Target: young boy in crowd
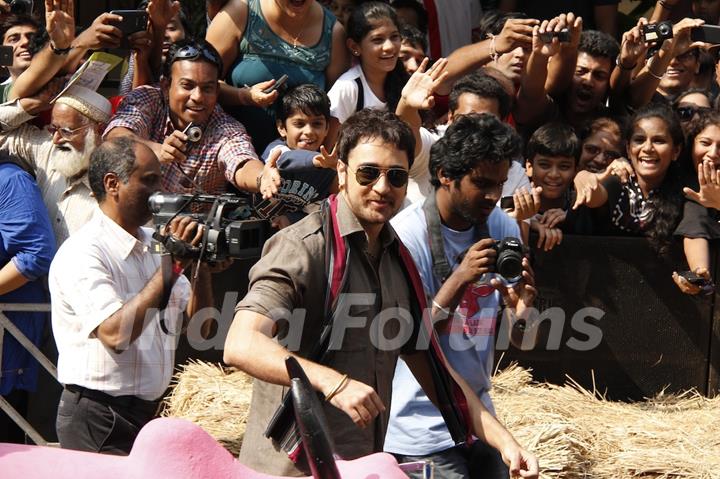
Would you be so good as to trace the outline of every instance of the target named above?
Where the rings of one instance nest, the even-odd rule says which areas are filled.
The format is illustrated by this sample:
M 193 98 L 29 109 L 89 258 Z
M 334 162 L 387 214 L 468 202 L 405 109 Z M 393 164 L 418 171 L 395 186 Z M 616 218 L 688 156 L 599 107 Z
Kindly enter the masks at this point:
M 302 218 L 306 214 L 303 210 L 308 204 L 322 200 L 332 193 L 337 192 L 337 175 L 334 168 L 326 168 L 315 166 L 320 164 L 318 151 L 328 133 L 330 113 L 330 102 L 325 92 L 315 85 L 305 84 L 289 89 L 278 102 L 277 121 L 277 128 L 281 137 L 268 145 L 262 156 L 264 162 L 274 162 L 279 170 L 282 181 L 277 192 L 272 198 L 260 200 L 256 205 L 257 211 L 266 218 L 273 218 L 273 225 L 282 228 Z
M 407 73 L 411 75 L 416 72 L 425 57 L 427 50 L 427 43 L 425 35 L 414 26 L 405 24 L 401 26 L 400 30 L 401 42 L 401 46 L 399 56 Z
M 572 204 L 570 188 L 576 173 L 580 152 L 580 141 L 570 125 L 559 123 L 548 123 L 536 130 L 531 137 L 526 147 L 526 171 L 534 187 L 541 187 L 539 213 L 530 220 L 530 229 L 538 233 L 539 239 L 537 247 L 549 250 L 562 241 L 562 231 L 557 227 L 565 218 L 565 213 Z

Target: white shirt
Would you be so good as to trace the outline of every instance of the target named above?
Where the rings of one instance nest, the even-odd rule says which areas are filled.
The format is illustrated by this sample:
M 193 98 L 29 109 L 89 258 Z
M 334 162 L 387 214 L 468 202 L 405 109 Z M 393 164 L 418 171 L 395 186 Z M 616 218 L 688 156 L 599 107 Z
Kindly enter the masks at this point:
M 359 77 L 363 86 L 364 104 L 364 108 L 371 108 L 384 110 L 388 109 L 386 103 L 380 101 L 372 91 L 365 78 L 360 64 L 354 66 L 340 76 L 328 93 L 331 104 L 330 113 L 332 117 L 337 118 L 342 125 L 350 116 L 356 112 L 358 96 L 358 90 L 356 80 Z
M 52 141 L 52 135 L 47 131 L 25 123 L 34 117 L 24 111 L 17 101 L 0 105 L 0 126 L 3 130 L 0 134 L 0 148 L 29 162 L 36 170 L 37 182 L 42 194 L 54 232 L 59 247 L 68 237 L 91 219 L 98 203 L 91 195 L 91 190 L 86 174 L 70 182 L 53 167 L 52 159 L 55 146 Z
M 155 400 L 161 396 L 169 384 L 173 370 L 175 349 L 184 311 L 190 296 L 190 284 L 184 276 L 179 277 L 172 289 L 165 320 L 166 328 L 171 334 L 162 331 L 158 312 L 149 313 L 146 317 L 149 322 L 140 335 L 126 350 L 118 354 L 105 347 L 93 333 L 96 328 L 143 289 L 160 266 L 160 256 L 150 252 L 152 229 L 140 228 L 140 240 L 131 235 L 99 210 L 92 220 L 69 238 L 59 249 L 51 265 L 49 276 L 53 332 L 59 352 L 58 367 L 58 380 L 64 384 L 73 384 L 105 392 L 114 396 L 134 395 L 147 400 Z
M 447 57 L 459 48 L 472 43 L 472 31 L 478 28 L 483 14 L 479 0 L 419 0 L 425 7 L 426 11 L 436 13 L 430 16 L 430 23 L 436 17 L 439 37 L 430 36 L 429 47 L 432 55 L 439 49 L 442 57 Z M 433 31 L 432 23 L 428 30 Z

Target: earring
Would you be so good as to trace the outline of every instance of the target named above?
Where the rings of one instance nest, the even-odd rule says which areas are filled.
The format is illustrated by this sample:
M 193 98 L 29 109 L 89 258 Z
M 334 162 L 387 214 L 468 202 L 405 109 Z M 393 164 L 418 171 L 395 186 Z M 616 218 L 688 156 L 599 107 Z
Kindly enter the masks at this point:
M 354 54 L 352 55 L 359 56 L 359 52 L 355 50 L 352 52 Z

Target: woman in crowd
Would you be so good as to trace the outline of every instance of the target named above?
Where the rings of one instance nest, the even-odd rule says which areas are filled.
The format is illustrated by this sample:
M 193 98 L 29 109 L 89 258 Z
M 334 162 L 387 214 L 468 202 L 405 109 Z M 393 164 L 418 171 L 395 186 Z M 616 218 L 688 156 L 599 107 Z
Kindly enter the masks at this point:
M 328 93 L 331 103 L 331 126 L 326 145 L 331 147 L 335 142 L 340 125 L 355 112 L 364 108 L 375 108 L 395 111 L 408 76 L 402 63 L 398 61 L 401 46 L 400 25 L 396 13 L 389 5 L 379 2 L 365 2 L 352 11 L 347 24 L 348 46 L 353 56 L 359 62 L 342 75 Z
M 709 241 L 720 237 L 719 211 L 713 208 L 707 208 L 693 201 L 686 201 L 682 220 L 675 232 L 676 236 L 683 238 L 683 247 L 689 268 L 689 272 L 706 281 L 707 285 L 712 285 L 712 279 L 710 273 L 710 248 Z M 709 110 L 704 112 L 690 124 L 686 145 L 686 152 L 683 164 L 689 174 L 687 175 L 691 180 L 690 186 L 694 189 L 698 188 L 698 173 L 703 173 L 703 169 L 717 170 L 720 165 L 720 112 Z M 688 280 L 687 276 L 674 272 L 673 278 L 680 289 L 687 294 L 697 294 L 701 292 L 700 279 L 695 285 Z M 706 293 L 712 290 L 706 288 Z
M 711 96 L 707 90 L 695 88 L 691 88 L 680 94 L 673 103 L 673 107 L 678 115 L 684 130 L 687 133 L 691 121 L 696 118 L 698 114 L 710 110 L 713 103 Z
M 263 108 L 268 106 L 277 98 L 277 94 L 264 94 L 263 90 L 273 85 L 275 80 L 287 74 L 287 87 L 310 83 L 327 90 L 347 67 L 348 61 L 344 29 L 331 13 L 314 0 L 230 0 L 214 18 L 208 29 L 206 39 L 219 51 L 225 66 L 228 84 L 222 87 L 220 100 L 224 107 L 240 106 L 236 113 L 248 130 L 257 151 L 262 151 L 277 135 L 273 114 Z
M 617 168 L 612 165 L 604 173 L 579 172 L 574 179 L 577 196 L 573 210 L 583 205 L 589 208 L 594 232 L 598 234 L 615 235 L 643 235 L 649 238 L 652 248 L 661 254 L 665 253 L 671 243 L 674 231 L 681 217 L 684 199 L 682 193 L 683 177 L 678 159 L 682 150 L 684 138 L 679 121 L 670 109 L 661 104 L 652 104 L 639 110 L 632 119 L 628 133 L 627 153 L 634 172 L 624 183 L 616 173 Z
M 582 143 L 581 152 L 579 163 L 579 170 L 586 170 L 594 173 L 598 173 L 603 171 L 615 160 L 624 156 L 625 146 L 621 125 L 617 120 L 607 117 L 601 117 L 594 120 L 584 127 L 580 129 L 579 136 Z

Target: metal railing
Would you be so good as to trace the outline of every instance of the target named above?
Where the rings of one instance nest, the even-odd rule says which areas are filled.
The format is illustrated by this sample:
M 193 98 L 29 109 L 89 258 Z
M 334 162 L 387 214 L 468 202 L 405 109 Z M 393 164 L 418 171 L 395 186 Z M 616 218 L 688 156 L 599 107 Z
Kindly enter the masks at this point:
M 24 312 L 50 312 L 50 304 L 24 303 L 0 303 L 0 375 L 2 375 L 2 357 L 4 334 L 7 330 L 52 376 L 57 381 L 57 370 L 55 365 L 42 353 L 38 347 L 23 334 L 20 330 L 4 313 L 5 311 Z M 6 413 L 27 435 L 35 444 L 42 446 L 53 445 L 47 442 L 14 407 L 0 395 L 0 409 Z

